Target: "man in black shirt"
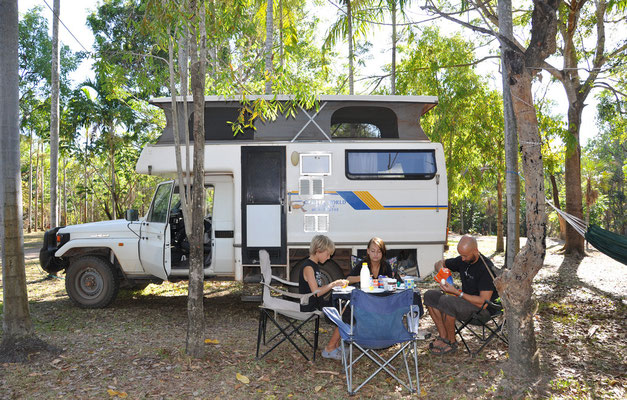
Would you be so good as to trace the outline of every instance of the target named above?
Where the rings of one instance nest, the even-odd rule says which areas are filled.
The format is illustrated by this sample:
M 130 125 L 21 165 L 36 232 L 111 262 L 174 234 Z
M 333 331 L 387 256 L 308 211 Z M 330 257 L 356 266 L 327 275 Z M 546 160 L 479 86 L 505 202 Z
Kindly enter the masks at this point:
M 438 330 L 439 336 L 430 346 L 432 354 L 447 354 L 455 351 L 457 347 L 455 335 L 455 320 L 465 321 L 470 318 L 473 313 L 483 308 L 486 300 L 492 301 L 499 297 L 494 285 L 492 275 L 488 268 L 493 268 L 493 263 L 487 258 L 479 253 L 476 239 L 468 235 L 462 237 L 457 247 L 460 256 L 450 259 L 438 261 L 435 265 L 435 270 L 445 267 L 460 274 L 462 285 L 461 291 L 447 282 L 440 285 L 441 290 L 428 290 L 424 296 L 424 304 L 427 308 Z M 490 313 L 484 308 L 480 313 Z

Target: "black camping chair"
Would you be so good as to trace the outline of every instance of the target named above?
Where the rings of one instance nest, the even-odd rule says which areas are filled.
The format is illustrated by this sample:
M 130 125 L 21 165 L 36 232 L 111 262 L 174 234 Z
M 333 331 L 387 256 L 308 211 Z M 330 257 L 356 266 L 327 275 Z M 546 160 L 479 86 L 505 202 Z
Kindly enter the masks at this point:
M 506 320 L 502 304 L 498 303 L 485 300 L 484 306 L 490 314 L 477 312 L 473 313 L 471 317 L 465 321 L 456 321 L 456 333 L 459 337 L 470 355 L 474 357 L 478 354 L 494 339 L 498 339 L 508 345 L 508 340 L 506 334 Z M 472 351 L 462 333 L 468 332 L 478 339 L 481 344 L 477 350 Z

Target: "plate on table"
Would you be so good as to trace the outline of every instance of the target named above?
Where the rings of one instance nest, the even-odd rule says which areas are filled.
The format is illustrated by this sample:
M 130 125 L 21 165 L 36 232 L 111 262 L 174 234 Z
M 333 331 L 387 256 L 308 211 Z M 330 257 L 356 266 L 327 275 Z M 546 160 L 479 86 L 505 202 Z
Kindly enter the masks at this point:
M 382 288 L 372 288 L 374 289 L 369 289 L 364 291 L 364 292 L 369 293 L 383 293 L 384 291 L 384 289 Z
M 353 286 L 342 287 L 336 286 L 332 288 L 332 289 L 337 292 L 349 292 L 355 289 L 355 287 Z

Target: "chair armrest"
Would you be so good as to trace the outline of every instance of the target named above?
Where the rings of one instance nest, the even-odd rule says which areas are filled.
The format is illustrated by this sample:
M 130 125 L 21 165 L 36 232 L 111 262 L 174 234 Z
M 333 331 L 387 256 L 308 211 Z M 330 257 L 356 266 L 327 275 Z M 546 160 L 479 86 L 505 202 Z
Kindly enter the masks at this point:
M 499 312 L 503 312 L 504 309 L 502 304 L 493 302 L 488 300 L 484 300 L 484 305 L 483 303 L 482 309 L 486 309 L 491 313 L 489 314 L 494 314 Z
M 299 284 L 296 282 L 288 281 L 279 277 L 272 275 L 272 280 L 274 280 L 280 282 L 280 283 L 288 286 L 297 287 Z
M 265 283 L 262 284 L 267 287 L 272 291 L 276 292 L 284 296 L 291 297 L 289 298 L 299 299 L 300 304 L 303 305 L 308 305 L 309 303 L 309 298 L 319 292 L 319 290 L 314 291 L 313 293 L 305 294 L 294 293 L 282 290 L 272 286 Z

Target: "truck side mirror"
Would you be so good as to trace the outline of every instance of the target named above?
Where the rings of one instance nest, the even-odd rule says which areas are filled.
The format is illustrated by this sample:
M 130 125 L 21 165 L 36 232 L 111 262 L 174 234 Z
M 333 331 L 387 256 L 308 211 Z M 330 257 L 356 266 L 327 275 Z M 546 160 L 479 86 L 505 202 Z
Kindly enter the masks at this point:
M 125 219 L 132 222 L 133 221 L 138 221 L 138 211 L 134 209 L 127 209 L 126 212 Z

